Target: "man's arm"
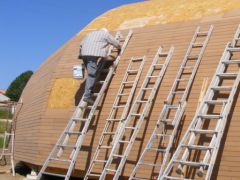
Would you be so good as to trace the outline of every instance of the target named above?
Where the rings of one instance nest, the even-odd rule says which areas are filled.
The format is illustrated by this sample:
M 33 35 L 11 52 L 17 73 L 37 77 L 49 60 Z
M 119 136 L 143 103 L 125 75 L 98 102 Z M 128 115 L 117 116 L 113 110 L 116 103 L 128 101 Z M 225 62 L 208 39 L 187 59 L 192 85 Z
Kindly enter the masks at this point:
M 121 50 L 121 46 L 117 40 L 110 34 L 108 34 L 107 39 L 106 37 L 107 42 L 115 47 L 119 50 Z

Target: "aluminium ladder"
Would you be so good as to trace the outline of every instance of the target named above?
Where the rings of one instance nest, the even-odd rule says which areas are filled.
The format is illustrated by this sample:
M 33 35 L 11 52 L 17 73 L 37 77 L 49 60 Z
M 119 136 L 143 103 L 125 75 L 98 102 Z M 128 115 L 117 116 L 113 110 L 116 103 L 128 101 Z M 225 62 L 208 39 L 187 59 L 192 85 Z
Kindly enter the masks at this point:
M 99 74 L 107 73 L 104 80 L 99 80 L 101 75 L 97 75 L 95 84 L 101 85 L 98 93 L 94 93 L 95 98 L 93 105 L 88 105 L 83 101 L 83 97 L 78 105 L 75 110 L 66 127 L 60 136 L 44 164 L 37 177 L 38 180 L 40 180 L 43 175 L 47 175 L 54 176 L 68 180 L 70 177 L 77 159 L 79 152 L 81 149 L 85 135 L 89 129 L 90 123 L 94 116 L 94 114 L 99 104 L 103 97 L 116 68 L 123 53 L 132 35 L 131 29 L 126 37 L 127 38 L 122 38 L 120 32 L 117 32 L 115 38 L 121 42 L 119 43 L 123 43 L 122 48 L 120 53 L 114 62 L 109 69 L 104 69 L 107 61 L 104 61 L 99 65 L 101 70 Z M 47 167 L 51 167 L 51 164 L 56 163 L 60 164 L 67 166 L 67 174 L 60 174 L 47 172 Z M 108 54 L 110 54 L 116 50 L 110 46 Z
M 110 174 L 114 176 L 114 180 L 118 179 L 121 173 L 129 153 L 130 153 L 132 147 L 142 123 L 147 116 L 158 88 L 161 82 L 166 71 L 166 69 L 172 56 L 174 48 L 172 46 L 169 51 L 164 53 L 161 51 L 164 50 L 160 47 L 157 52 L 152 62 L 144 80 L 142 85 L 125 121 L 120 130 L 118 135 L 116 135 L 115 142 L 106 164 L 102 173 L 100 177 L 101 180 L 105 179 L 106 175 L 110 173 Z M 113 169 L 113 165 L 115 164 L 115 160 L 119 160 L 120 162 L 116 168 L 117 169 Z M 119 150 L 122 145 L 126 146 L 120 154 Z
M 134 93 L 136 89 L 146 58 L 144 55 L 143 57 L 131 58 L 128 66 L 124 76 L 110 112 L 105 124 L 103 131 L 100 138 L 99 143 L 92 159 L 86 175 L 84 179 L 86 180 L 90 178 L 99 178 L 101 174 L 94 173 L 94 168 L 98 168 L 102 167 L 103 168 L 106 162 L 106 157 L 101 157 L 107 155 L 112 148 L 114 140 L 115 135 L 120 128 L 128 113 L 131 101 L 132 101 Z
M 5 132 L 2 134 L 3 140 L 2 148 L 0 155 L 0 161 L 4 160 L 7 165 L 7 163 L 6 156 L 10 157 L 11 168 L 12 170 L 12 175 L 15 176 L 15 172 L 14 157 L 14 147 L 15 125 L 18 112 L 17 114 L 16 111 L 16 106 L 17 104 L 13 102 L 7 102 L 8 112 L 8 118 L 10 114 L 9 112 L 11 108 L 12 113 L 14 114 L 12 120 L 8 119 L 7 118 L 6 128 Z M 10 128 L 9 128 L 8 124 L 9 125 L 10 123 Z M 10 129 L 10 132 L 9 131 L 8 129 Z
M 224 51 L 210 85 L 199 108 L 177 148 L 172 158 L 167 166 L 161 179 L 189 179 L 195 178 L 195 172 L 202 179 L 210 180 L 213 169 L 219 149 L 229 113 L 232 107 L 233 100 L 240 83 L 240 60 L 235 59 L 237 52 L 239 58 L 240 48 L 240 25 L 235 34 L 233 41 L 228 43 Z M 184 166 L 187 171 L 183 171 Z
M 156 169 L 156 171 L 159 172 L 158 179 L 162 174 L 166 163 L 178 129 L 180 121 L 184 112 L 186 105 L 189 92 L 206 47 L 212 32 L 214 26 L 211 26 L 208 31 L 200 31 L 200 27 L 197 27 L 189 46 L 185 56 L 182 62 L 172 87 L 165 102 L 162 110 L 160 114 L 153 132 L 149 140 L 132 173 L 131 174 L 129 179 L 139 180 L 147 179 L 151 178 L 145 173 L 141 175 L 141 171 L 144 168 L 149 168 Z M 193 53 L 195 47 L 198 50 Z M 157 156 L 161 158 L 157 162 Z M 153 174 L 157 177 L 157 173 Z M 191 70 L 189 68 L 191 63 Z

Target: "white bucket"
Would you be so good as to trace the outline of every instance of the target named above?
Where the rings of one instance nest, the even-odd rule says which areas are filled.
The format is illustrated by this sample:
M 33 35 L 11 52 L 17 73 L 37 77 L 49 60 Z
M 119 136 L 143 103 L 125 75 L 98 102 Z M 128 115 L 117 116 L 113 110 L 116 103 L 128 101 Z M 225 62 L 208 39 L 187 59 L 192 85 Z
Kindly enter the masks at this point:
M 84 68 L 82 64 L 78 65 L 74 65 L 73 68 L 73 78 L 80 79 L 84 78 Z

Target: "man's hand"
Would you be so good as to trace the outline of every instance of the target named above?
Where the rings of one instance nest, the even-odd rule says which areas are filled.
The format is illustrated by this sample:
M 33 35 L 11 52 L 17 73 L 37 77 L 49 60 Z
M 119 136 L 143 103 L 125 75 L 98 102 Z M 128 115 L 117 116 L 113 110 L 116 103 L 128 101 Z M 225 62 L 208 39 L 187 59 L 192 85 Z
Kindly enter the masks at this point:
M 121 52 L 121 49 L 118 49 L 117 52 L 118 56 Z

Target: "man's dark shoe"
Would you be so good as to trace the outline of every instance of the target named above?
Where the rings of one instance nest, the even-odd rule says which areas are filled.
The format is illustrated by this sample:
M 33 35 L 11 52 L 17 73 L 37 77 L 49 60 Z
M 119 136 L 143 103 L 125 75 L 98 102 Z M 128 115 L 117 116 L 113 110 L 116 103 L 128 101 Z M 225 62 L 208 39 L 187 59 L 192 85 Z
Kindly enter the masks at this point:
M 94 104 L 94 100 L 91 98 L 85 98 L 82 100 L 90 104 Z

